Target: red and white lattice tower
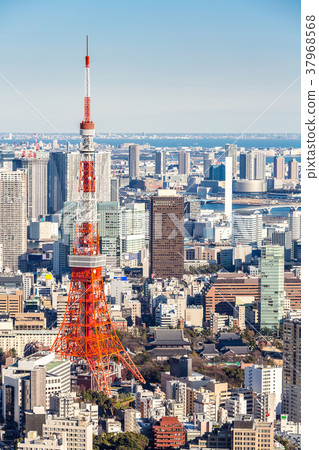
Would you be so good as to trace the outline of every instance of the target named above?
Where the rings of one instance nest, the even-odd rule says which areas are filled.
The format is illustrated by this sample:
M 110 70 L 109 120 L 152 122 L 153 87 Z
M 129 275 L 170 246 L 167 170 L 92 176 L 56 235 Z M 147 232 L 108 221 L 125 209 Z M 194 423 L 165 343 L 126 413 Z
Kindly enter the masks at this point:
M 69 264 L 72 269 L 71 283 L 65 315 L 60 330 L 51 350 L 61 357 L 80 362 L 85 361 L 94 376 L 97 388 L 110 396 L 111 390 L 111 384 L 109 366 L 111 358 L 122 364 L 141 382 L 145 382 L 142 376 L 123 347 L 113 327 L 105 298 L 102 269 L 106 259 L 100 253 L 97 217 L 97 205 L 95 189 L 95 175 L 93 138 L 95 134 L 94 124 L 91 118 L 90 105 L 90 65 L 88 53 L 88 36 L 87 38 L 87 51 L 85 59 L 85 82 L 84 119 L 80 125 L 82 140 L 80 151 L 81 155 L 79 185 L 79 193 L 80 197 L 76 222 L 74 249 L 73 254 L 69 258 Z

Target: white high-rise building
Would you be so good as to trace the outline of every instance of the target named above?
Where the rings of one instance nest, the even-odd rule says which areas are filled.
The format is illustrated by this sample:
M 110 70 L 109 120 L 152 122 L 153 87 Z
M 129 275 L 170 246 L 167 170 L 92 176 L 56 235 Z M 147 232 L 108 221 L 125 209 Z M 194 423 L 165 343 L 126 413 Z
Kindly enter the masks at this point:
M 235 246 L 238 244 L 247 245 L 251 245 L 255 246 L 260 247 L 262 243 L 262 228 L 263 224 L 262 219 L 262 215 L 258 212 L 251 214 L 240 214 L 234 213 L 232 219 L 232 245 Z
M 292 240 L 297 240 L 301 239 L 301 211 L 293 211 L 289 213 L 289 231 L 291 231 L 291 236 Z
M 12 271 L 17 271 L 21 266 L 26 258 L 27 246 L 27 177 L 26 172 L 22 171 L 12 171 L 0 170 L 0 243 L 2 246 L 2 261 L 3 269 L 8 268 Z
M 227 221 L 231 221 L 232 215 L 232 157 L 226 157 L 225 160 L 225 216 L 227 220 Z
M 245 388 L 250 390 L 255 393 L 264 393 L 275 394 L 275 402 L 276 414 L 279 415 L 281 414 L 282 397 L 282 377 L 283 371 L 282 367 L 266 366 L 256 365 L 251 366 L 253 367 L 245 367 Z

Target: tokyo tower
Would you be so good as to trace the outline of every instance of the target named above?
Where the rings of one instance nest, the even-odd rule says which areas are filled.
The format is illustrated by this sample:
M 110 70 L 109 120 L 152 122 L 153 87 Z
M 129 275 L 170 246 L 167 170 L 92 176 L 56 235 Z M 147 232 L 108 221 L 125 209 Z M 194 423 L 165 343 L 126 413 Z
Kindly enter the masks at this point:
M 102 270 L 105 259 L 100 253 L 97 217 L 97 205 L 95 189 L 95 174 L 93 138 L 95 134 L 94 124 L 91 118 L 90 105 L 90 63 L 88 53 L 88 37 L 86 38 L 85 77 L 84 118 L 80 126 L 80 132 L 82 137 L 80 151 L 81 155 L 79 185 L 79 198 L 76 222 L 74 249 L 73 254 L 69 258 L 69 264 L 72 269 L 71 283 L 65 315 L 56 339 L 51 348 L 58 356 L 77 362 L 85 362 L 93 374 L 98 390 L 104 391 L 107 395 L 111 395 L 111 382 L 109 368 L 111 358 L 122 364 L 132 373 L 135 378 L 144 383 L 145 381 L 124 348 L 116 334 L 112 324 L 105 297 Z

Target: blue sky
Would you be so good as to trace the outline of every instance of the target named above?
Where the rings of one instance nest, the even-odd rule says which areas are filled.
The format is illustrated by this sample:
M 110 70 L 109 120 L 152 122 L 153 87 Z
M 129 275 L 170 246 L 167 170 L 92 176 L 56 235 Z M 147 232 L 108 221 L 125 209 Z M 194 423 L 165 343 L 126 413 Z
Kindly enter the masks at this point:
M 85 34 L 89 35 L 91 63 L 91 82 L 92 112 L 97 132 L 242 132 L 292 83 L 300 76 L 300 0 L 229 0 L 224 2 L 216 0 L 93 0 L 89 1 L 75 0 L 28 0 L 0 0 L 1 72 L 60 132 L 77 132 L 83 111 Z M 55 132 L 0 76 L 0 131 Z M 300 80 L 248 131 L 253 132 L 300 132 Z

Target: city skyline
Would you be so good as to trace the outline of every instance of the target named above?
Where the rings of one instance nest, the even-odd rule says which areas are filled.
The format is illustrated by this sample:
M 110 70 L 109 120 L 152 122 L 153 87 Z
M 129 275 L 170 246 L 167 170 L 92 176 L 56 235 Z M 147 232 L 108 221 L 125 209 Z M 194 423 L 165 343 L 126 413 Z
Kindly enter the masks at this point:
M 3 51 L 0 93 L 7 107 L 1 118 L 3 131 L 22 132 L 28 131 L 49 132 L 55 131 L 14 89 L 20 91 L 26 98 L 59 132 L 75 132 L 81 106 L 79 99 L 84 91 L 80 68 L 83 61 L 80 44 L 86 32 L 90 35 L 92 59 L 95 64 L 92 75 L 94 106 L 93 113 L 99 132 L 116 131 L 196 133 L 217 132 L 244 132 L 276 99 L 280 98 L 249 131 L 254 133 L 289 132 L 298 133 L 300 129 L 299 68 L 299 2 L 270 2 L 259 4 L 246 0 L 244 9 L 233 2 L 224 6 L 214 2 L 203 1 L 201 9 L 193 2 L 162 2 L 158 5 L 142 1 L 133 4 L 121 1 L 122 8 L 109 2 L 93 1 L 94 20 L 88 20 L 79 1 L 77 6 L 33 1 L 27 6 L 22 2 L 2 4 L 0 21 L 6 44 Z M 34 31 L 30 31 L 30 23 L 35 24 Z M 2 77 L 6 78 L 13 88 Z

